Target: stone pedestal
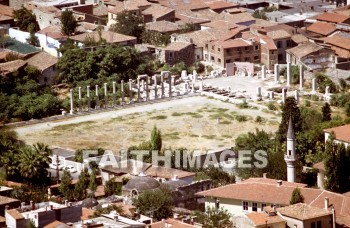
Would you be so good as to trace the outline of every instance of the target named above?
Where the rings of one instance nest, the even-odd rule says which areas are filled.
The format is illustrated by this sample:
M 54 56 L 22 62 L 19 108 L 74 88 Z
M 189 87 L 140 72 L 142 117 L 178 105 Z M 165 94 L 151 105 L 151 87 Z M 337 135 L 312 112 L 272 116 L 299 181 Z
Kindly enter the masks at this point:
M 317 89 L 316 86 L 317 88 L 316 82 L 316 78 L 313 78 L 312 81 L 312 93 L 316 93 L 317 92 L 316 89 Z
M 138 76 L 137 81 L 137 101 L 140 102 L 141 102 L 140 87 L 140 79 Z
M 157 83 L 157 75 L 152 76 L 154 77 L 154 96 L 156 100 L 158 98 Z
M 129 79 L 129 103 L 132 103 L 133 100 L 132 95 L 132 79 Z
M 201 80 L 200 83 L 200 90 L 202 93 L 203 89 L 203 80 Z
M 275 84 L 279 83 L 279 66 L 280 65 L 276 64 L 274 66 L 274 82 Z
M 107 87 L 107 83 L 104 83 L 104 93 L 105 105 L 105 109 L 109 108 L 108 107 L 108 94 Z
M 70 114 L 74 114 L 74 98 L 73 89 L 70 89 Z
M 287 96 L 286 91 L 286 90 L 284 87 L 282 90 L 282 102 L 285 103 L 286 99 L 286 94 Z
M 149 91 L 148 84 L 149 86 L 148 77 L 147 75 L 145 82 L 146 80 L 146 89 L 145 87 L 146 91 L 146 101 L 149 101 Z
M 165 76 L 161 75 L 161 98 L 164 98 L 165 94 L 164 87 L 164 77 Z
M 261 87 L 259 87 L 261 86 L 257 87 L 256 92 L 257 97 L 260 98 L 262 96 L 261 93 Z
M 113 107 L 116 107 L 117 104 L 116 99 L 116 83 L 117 82 L 113 81 Z
M 295 94 L 294 93 L 295 98 L 297 104 L 299 104 L 300 97 L 299 94 L 298 90 L 294 90 L 296 91 L 294 92 Z
M 291 67 L 291 63 L 289 61 L 287 64 L 287 86 L 290 87 L 292 83 Z
M 79 108 L 79 112 L 82 112 L 82 94 L 81 87 L 78 87 L 78 98 Z
M 125 104 L 125 100 L 124 85 L 124 80 L 121 80 L 121 97 L 122 101 L 121 99 L 121 105 L 124 105 Z
M 264 65 L 262 65 L 261 72 L 262 80 L 265 80 L 266 78 L 266 66 Z
M 96 102 L 95 109 L 99 109 L 99 90 L 98 92 L 99 86 L 97 85 L 95 86 L 95 90 Z
M 90 86 L 87 86 L 87 111 L 90 111 L 91 104 L 90 93 Z
M 274 91 L 270 91 L 269 93 L 269 97 L 272 101 L 274 98 Z

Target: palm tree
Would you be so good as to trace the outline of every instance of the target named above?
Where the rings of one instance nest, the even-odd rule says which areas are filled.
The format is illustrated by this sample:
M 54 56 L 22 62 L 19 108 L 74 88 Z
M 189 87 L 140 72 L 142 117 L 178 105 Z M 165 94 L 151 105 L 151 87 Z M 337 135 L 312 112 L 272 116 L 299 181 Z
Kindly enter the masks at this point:
M 51 158 L 48 156 L 52 156 L 53 152 L 52 153 L 52 149 L 49 148 L 49 146 L 43 143 L 38 142 L 35 144 L 33 144 L 34 149 L 37 153 L 42 155 L 43 156 L 43 160 L 44 158 L 48 163 L 49 165 L 52 161 Z

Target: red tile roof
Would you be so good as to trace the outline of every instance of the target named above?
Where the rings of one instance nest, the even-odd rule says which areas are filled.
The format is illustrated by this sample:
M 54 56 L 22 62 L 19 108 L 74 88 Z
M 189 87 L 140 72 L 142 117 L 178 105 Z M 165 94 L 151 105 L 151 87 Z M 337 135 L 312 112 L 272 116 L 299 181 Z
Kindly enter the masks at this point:
M 29 66 L 30 65 L 35 67 L 42 71 L 46 70 L 46 69 L 55 65 L 56 63 L 57 65 L 58 60 L 57 58 L 43 51 L 42 51 L 26 60 Z
M 40 34 L 46 35 L 54 39 L 62 39 L 66 37 L 62 32 L 61 30 L 61 26 L 59 25 L 51 25 L 37 32 Z
M 327 36 L 336 31 L 336 29 L 335 25 L 329 23 L 323 22 L 316 22 L 307 27 L 307 31 L 308 31 L 319 34 L 326 36 Z
M 346 49 L 349 51 L 350 51 L 350 38 L 345 37 L 337 35 L 335 35 L 333 36 L 324 38 L 324 41 L 328 44 L 330 44 L 341 48 Z
M 142 11 L 142 14 L 145 15 L 153 15 L 151 16 L 155 19 L 157 19 L 172 13 L 174 12 L 174 9 L 168 7 L 162 6 L 158 4 L 153 4 L 146 9 Z
M 253 222 L 256 227 L 258 226 L 267 225 L 272 225 L 278 223 L 285 223 L 285 220 L 281 217 L 279 215 L 271 216 L 264 212 L 258 212 L 260 213 L 254 212 L 245 215 Z
M 324 132 L 330 133 L 334 132 L 335 136 L 336 139 L 342 141 L 346 142 L 350 142 L 350 124 L 349 124 L 341 126 L 332 128 L 324 129 Z
M 6 213 L 7 213 L 16 220 L 20 220 L 25 218 L 23 216 L 17 209 L 13 209 L 11 210 L 7 210 Z
M 104 29 L 101 33 L 101 37 L 106 40 L 107 43 L 118 43 L 130 41 L 136 41 L 136 37 L 130 36 L 109 31 L 104 31 Z M 84 42 L 87 37 L 92 38 L 97 41 L 100 39 L 99 35 L 97 31 L 92 32 L 86 33 L 85 33 L 69 37 L 73 40 L 79 41 L 80 42 Z
M 11 18 L 13 17 L 13 9 L 11 7 L 4 5 L 0 4 L 0 15 L 7 16 Z
M 15 60 L 10 62 L 2 63 L 0 65 L 0 75 L 5 75 L 11 73 L 12 73 L 27 65 L 27 63 L 25 61 L 21 60 Z
M 243 181 L 241 182 L 244 183 L 255 183 L 257 182 L 267 184 L 277 185 L 277 181 L 276 179 L 266 178 L 250 178 Z M 301 188 L 306 187 L 307 187 L 307 184 L 302 183 L 298 183 L 292 182 L 282 181 L 282 185 L 296 188 L 297 187 Z
M 320 171 L 325 172 L 325 169 L 324 164 L 321 160 L 321 162 L 315 163 L 313 166 L 313 168 L 318 169 Z
M 179 51 L 192 45 L 193 44 L 181 42 L 173 42 L 171 43 L 166 47 L 165 46 L 164 50 L 176 51 Z
M 231 3 L 229 3 L 224 1 L 218 0 L 220 1 L 213 1 L 204 3 L 209 7 L 209 8 L 213 10 L 224 9 L 234 8 L 239 6 L 239 4 Z
M 207 23 L 203 23 L 202 26 L 208 27 L 210 28 L 225 29 L 229 30 L 234 29 L 238 27 L 238 25 L 230 21 L 218 20 L 214 20 L 216 21 L 212 21 Z
M 350 21 L 350 17 L 345 15 L 341 14 L 327 12 L 322 14 L 321 14 L 316 17 L 317 20 L 322 21 L 336 23 L 342 23 L 346 21 Z
M 216 45 L 220 46 L 225 49 L 227 48 L 244 47 L 251 46 L 251 44 L 249 42 L 239 38 L 238 39 L 222 41 L 220 40 L 216 41 L 212 41 L 213 44 Z
M 284 216 L 290 217 L 299 220 L 303 221 L 315 218 L 332 215 L 332 211 L 327 211 L 322 208 L 315 207 L 302 203 L 298 203 L 296 204 L 279 208 L 277 208 L 277 211 Z

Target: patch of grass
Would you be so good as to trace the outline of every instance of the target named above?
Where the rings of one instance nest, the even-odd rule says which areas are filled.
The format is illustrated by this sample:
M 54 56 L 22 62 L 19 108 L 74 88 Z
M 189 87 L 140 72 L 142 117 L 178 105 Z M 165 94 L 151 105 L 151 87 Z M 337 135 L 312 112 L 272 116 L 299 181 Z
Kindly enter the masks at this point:
M 190 134 L 189 137 L 195 137 L 193 138 L 198 137 L 200 136 L 195 134 Z
M 271 101 L 269 102 L 268 102 L 267 106 L 269 110 L 275 111 L 276 109 L 277 111 L 277 108 L 275 104 L 273 104 L 275 103 Z
M 194 118 L 202 118 L 203 116 L 197 113 L 193 112 L 186 112 L 188 113 L 184 113 L 184 115 L 188 115 Z
M 87 121 L 85 122 L 70 124 L 62 125 L 58 126 L 54 126 L 50 131 L 57 131 L 72 130 L 77 127 L 85 125 L 89 125 L 97 123 L 94 121 Z
M 258 116 L 255 118 L 255 122 L 260 123 L 264 122 L 264 118 L 260 116 Z
M 241 109 L 245 109 L 249 107 L 247 103 L 248 102 L 243 101 L 245 102 L 236 105 L 237 107 Z
M 160 120 L 167 119 L 167 116 L 165 115 L 160 115 L 156 116 L 150 117 L 150 119 Z
M 229 110 L 230 109 L 222 108 L 217 108 L 216 111 L 219 112 L 225 112 Z
M 172 140 L 176 139 L 180 139 L 179 134 L 178 132 L 171 132 L 173 133 L 164 134 L 163 137 L 165 139 L 172 139 Z
M 233 120 L 235 119 L 233 115 L 232 117 L 232 115 L 227 113 L 226 113 L 221 112 L 217 113 L 210 115 L 209 116 L 210 119 L 219 119 L 217 118 L 223 119 L 225 118 L 229 120 Z
M 232 136 L 230 135 L 224 134 L 222 135 L 221 136 L 221 137 L 226 138 L 232 138 Z
M 210 139 L 214 139 L 217 137 L 214 135 L 202 135 L 203 138 Z
M 112 118 L 113 121 L 123 121 L 123 119 L 124 121 L 123 116 L 119 116 L 119 117 Z
M 171 114 L 173 115 L 171 116 L 182 116 L 182 113 L 175 112 Z
M 241 115 L 236 115 L 236 120 L 239 122 L 244 122 L 248 120 L 247 116 Z

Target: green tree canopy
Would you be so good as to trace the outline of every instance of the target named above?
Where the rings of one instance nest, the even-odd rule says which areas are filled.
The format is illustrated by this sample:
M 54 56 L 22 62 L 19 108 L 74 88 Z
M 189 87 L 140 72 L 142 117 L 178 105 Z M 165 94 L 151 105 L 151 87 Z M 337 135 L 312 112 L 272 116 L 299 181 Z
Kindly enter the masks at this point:
M 196 171 L 195 180 L 203 180 L 210 179 L 212 180 L 212 184 L 214 188 L 222 186 L 229 184 L 235 183 L 235 176 L 230 174 L 226 172 L 222 169 L 217 167 L 211 166 L 207 167 L 209 168 L 204 168 L 204 169 L 197 172 Z
M 299 188 L 295 188 L 292 193 L 291 200 L 290 198 L 290 203 L 291 205 L 299 203 L 303 203 L 304 202 L 304 198 Z
M 325 121 L 330 121 L 331 119 L 331 111 L 332 113 L 330 106 L 328 102 L 326 102 L 322 108 L 322 119 L 323 123 Z
M 87 196 L 87 189 L 89 186 L 89 174 L 87 169 L 84 169 L 80 174 L 78 178 L 78 181 L 75 186 L 74 191 L 74 198 L 77 200 L 82 200 L 86 198 Z
M 112 31 L 126 35 L 137 37 L 138 41 L 140 41 L 142 35 L 145 30 L 145 26 L 144 24 L 143 17 L 139 15 L 135 15 L 133 12 L 129 11 L 124 11 L 122 12 L 117 14 L 116 23 L 111 26 Z
M 78 24 L 74 16 L 72 11 L 66 10 L 65 10 L 61 12 L 61 17 L 60 19 L 61 23 L 61 27 L 62 33 L 68 36 L 70 36 L 75 33 L 76 28 Z
M 172 215 L 173 201 L 171 190 L 166 186 L 161 184 L 160 188 L 153 190 L 147 190 L 141 193 L 138 197 L 133 199 L 133 202 L 137 209 L 140 210 L 140 213 L 150 216 L 158 220 L 165 219 L 171 216 Z
M 33 32 L 37 32 L 39 30 L 39 26 L 36 20 L 36 18 L 34 14 L 22 5 L 21 9 L 15 10 L 13 12 L 14 17 L 15 21 L 17 27 L 18 26 L 20 30 L 30 32 L 30 30 L 31 28 Z
M 195 212 L 194 215 L 197 216 L 197 221 L 205 227 L 208 228 L 229 228 L 233 227 L 233 224 L 231 220 L 232 215 L 228 212 L 228 210 L 221 208 L 207 207 L 205 212 Z
M 72 178 L 70 173 L 66 170 L 64 170 L 60 185 L 58 189 L 60 193 L 61 192 L 64 195 L 65 199 L 70 200 L 74 199 L 73 198 L 73 191 L 71 183 L 72 182 Z
M 154 126 L 151 133 L 151 141 L 150 139 L 151 145 L 151 150 L 155 150 L 160 151 L 162 147 L 162 138 L 160 130 L 155 126 Z

